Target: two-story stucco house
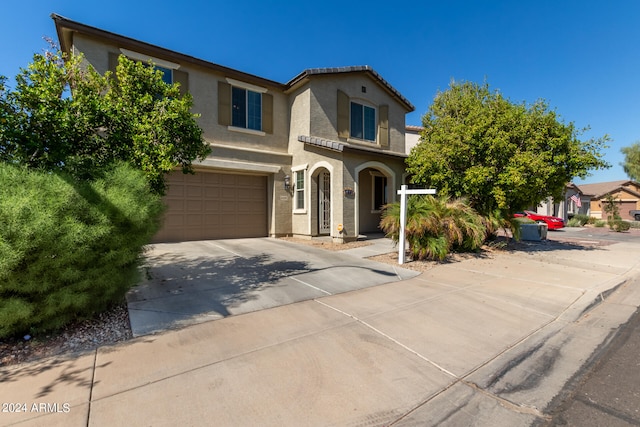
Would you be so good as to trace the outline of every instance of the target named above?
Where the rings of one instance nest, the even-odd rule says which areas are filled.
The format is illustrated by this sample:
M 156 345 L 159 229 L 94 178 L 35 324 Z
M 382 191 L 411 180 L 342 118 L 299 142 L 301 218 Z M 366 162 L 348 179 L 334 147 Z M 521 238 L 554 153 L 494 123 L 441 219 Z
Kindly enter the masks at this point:
M 397 190 L 405 178 L 405 115 L 414 109 L 412 104 L 369 66 L 335 68 L 307 69 L 285 83 L 276 82 L 73 21 L 53 14 L 61 50 L 84 55 L 85 61 L 101 73 L 114 68 L 119 55 L 142 61 L 152 60 L 165 74 L 165 81 L 180 83 L 182 89 L 191 93 L 194 100 L 193 112 L 200 115 L 199 124 L 213 152 L 207 159 L 195 165 L 196 175 L 173 173 L 168 177 L 169 189 L 165 199 L 168 207 L 163 228 L 156 237 L 156 241 L 164 241 L 292 235 L 305 236 L 329 235 L 338 241 L 354 240 L 361 234 L 378 230 L 381 206 L 395 199 Z

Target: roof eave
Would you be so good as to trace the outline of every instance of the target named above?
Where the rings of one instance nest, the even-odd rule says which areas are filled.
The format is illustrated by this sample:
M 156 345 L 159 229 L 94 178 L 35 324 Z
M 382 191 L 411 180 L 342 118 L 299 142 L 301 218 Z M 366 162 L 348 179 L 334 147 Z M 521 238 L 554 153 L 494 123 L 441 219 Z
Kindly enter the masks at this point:
M 120 46 L 129 48 L 132 50 L 141 51 L 152 56 L 170 59 L 176 62 L 188 63 L 216 71 L 226 75 L 237 77 L 247 82 L 265 86 L 276 87 L 281 90 L 285 90 L 285 85 L 268 79 L 247 73 L 177 52 L 121 35 L 73 21 L 52 12 L 51 17 L 54 21 L 56 28 L 62 51 L 69 53 L 72 47 L 73 32 L 77 32 L 85 35 L 108 40 Z
M 318 68 L 306 69 L 284 84 L 287 88 L 286 91 L 289 91 L 309 81 L 311 76 L 318 75 L 324 75 L 350 73 L 365 73 L 403 106 L 409 112 L 415 111 L 415 106 L 403 96 L 389 83 L 376 72 L 372 67 L 367 65 L 363 66 L 338 67 L 328 68 Z

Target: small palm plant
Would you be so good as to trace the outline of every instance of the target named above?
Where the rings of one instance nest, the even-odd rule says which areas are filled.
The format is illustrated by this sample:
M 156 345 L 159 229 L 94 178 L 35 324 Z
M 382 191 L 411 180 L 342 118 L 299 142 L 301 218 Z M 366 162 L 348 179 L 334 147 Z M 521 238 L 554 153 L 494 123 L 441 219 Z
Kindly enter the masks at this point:
M 512 215 L 506 214 L 501 211 L 496 209 L 483 218 L 487 232 L 487 238 L 491 239 L 496 237 L 499 230 L 503 230 L 508 237 L 507 231 L 510 231 L 514 239 L 518 241 L 521 237 L 521 231 L 520 224 L 526 223 L 527 217 L 520 217 L 514 218 Z
M 411 196 L 407 202 L 407 214 L 406 233 L 409 249 L 414 259 L 425 259 L 444 260 L 451 250 L 466 251 L 476 251 L 482 246 L 487 234 L 487 228 L 483 219 L 476 211 L 472 209 L 464 199 L 455 199 L 451 200 L 445 196 L 429 196 Z M 394 203 L 385 206 L 380 225 L 381 229 L 397 244 L 399 240 L 400 226 L 400 208 L 399 203 Z

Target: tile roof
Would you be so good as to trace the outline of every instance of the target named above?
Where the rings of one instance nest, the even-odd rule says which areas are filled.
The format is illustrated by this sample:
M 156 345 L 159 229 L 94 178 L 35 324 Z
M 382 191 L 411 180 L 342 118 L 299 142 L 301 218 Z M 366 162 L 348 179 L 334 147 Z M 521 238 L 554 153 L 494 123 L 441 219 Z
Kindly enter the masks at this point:
M 298 137 L 298 141 L 308 144 L 322 147 L 336 151 L 342 152 L 344 149 L 344 144 L 334 141 L 324 139 L 320 138 L 301 135 Z
M 583 194 L 598 198 L 612 192 L 617 190 L 625 186 L 625 184 L 631 183 L 634 181 L 626 180 L 617 180 L 619 181 L 604 182 L 600 183 L 586 184 L 581 184 L 577 186 Z M 632 189 L 626 189 L 634 193 L 636 192 Z
M 224 74 L 230 75 L 247 82 L 259 85 L 275 86 L 284 91 L 285 86 L 281 83 L 248 73 L 237 70 L 181 53 L 104 30 L 74 21 L 54 13 L 50 15 L 54 21 L 61 49 L 66 52 L 71 51 L 71 35 L 76 32 L 90 36 L 103 38 L 111 41 L 123 47 L 141 51 L 159 58 L 198 65 Z
M 178 62 L 185 62 L 194 64 L 220 72 L 234 76 L 251 83 L 275 86 L 285 91 L 295 84 L 312 75 L 363 72 L 369 75 L 410 111 L 414 111 L 415 107 L 389 83 L 384 79 L 370 66 L 357 66 L 322 68 L 311 68 L 305 70 L 285 84 L 274 81 L 190 56 L 131 38 L 77 22 L 56 14 L 52 12 L 51 17 L 54 21 L 62 51 L 71 51 L 71 33 L 77 32 L 91 36 L 105 38 L 121 45 L 144 51 L 160 58 L 174 59 Z
M 310 76 L 346 73 L 354 73 L 361 72 L 369 74 L 372 78 L 384 88 L 393 96 L 403 104 L 410 112 L 415 110 L 415 106 L 396 89 L 376 72 L 373 68 L 368 65 L 362 66 L 331 67 L 327 68 L 314 68 L 306 69 L 285 84 L 289 89 Z
M 303 143 L 320 147 L 335 151 L 342 152 L 346 149 L 368 152 L 386 156 L 405 158 L 407 157 L 407 153 L 401 153 L 383 150 L 373 147 L 368 147 L 355 144 L 352 144 L 329 140 L 321 138 L 303 135 L 298 136 L 298 141 Z

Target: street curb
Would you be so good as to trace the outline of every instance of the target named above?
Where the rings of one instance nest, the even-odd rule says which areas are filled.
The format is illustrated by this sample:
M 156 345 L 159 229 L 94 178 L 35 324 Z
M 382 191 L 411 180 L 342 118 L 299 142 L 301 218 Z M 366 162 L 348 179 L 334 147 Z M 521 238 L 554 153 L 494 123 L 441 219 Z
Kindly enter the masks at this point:
M 614 329 L 612 329 L 602 342 L 596 347 L 586 360 L 580 367 L 567 381 L 563 388 L 549 403 L 544 409 L 545 418 L 539 418 L 531 424 L 531 427 L 537 427 L 552 426 L 554 417 L 560 413 L 569 400 L 573 398 L 578 388 L 597 367 L 601 363 L 603 358 L 606 354 L 614 349 L 613 345 L 617 342 L 618 338 L 625 334 L 635 318 L 640 317 L 640 306 L 636 306 L 635 312 L 624 322 Z M 640 282 L 640 274 L 636 274 L 634 277 L 629 277 L 608 292 L 605 292 L 602 300 L 595 302 L 584 310 L 584 315 L 591 311 L 602 303 L 607 301 L 615 292 L 624 292 L 627 286 L 631 286 L 634 281 Z

